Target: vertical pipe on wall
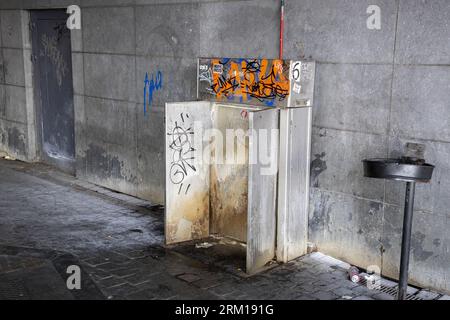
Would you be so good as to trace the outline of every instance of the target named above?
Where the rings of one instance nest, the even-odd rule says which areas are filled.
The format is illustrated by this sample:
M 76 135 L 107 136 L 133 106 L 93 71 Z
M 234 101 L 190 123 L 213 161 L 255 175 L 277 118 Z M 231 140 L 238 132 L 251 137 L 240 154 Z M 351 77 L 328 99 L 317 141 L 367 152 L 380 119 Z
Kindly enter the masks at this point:
M 279 59 L 283 59 L 283 43 L 284 25 L 284 0 L 281 0 L 281 4 L 280 19 L 280 28 L 279 47 Z
M 403 229 L 402 240 L 401 253 L 400 270 L 399 283 L 398 300 L 404 300 L 407 295 L 408 271 L 409 261 L 411 242 L 412 222 L 413 218 L 413 212 L 415 189 L 415 182 L 406 182 L 405 202 L 404 211 Z

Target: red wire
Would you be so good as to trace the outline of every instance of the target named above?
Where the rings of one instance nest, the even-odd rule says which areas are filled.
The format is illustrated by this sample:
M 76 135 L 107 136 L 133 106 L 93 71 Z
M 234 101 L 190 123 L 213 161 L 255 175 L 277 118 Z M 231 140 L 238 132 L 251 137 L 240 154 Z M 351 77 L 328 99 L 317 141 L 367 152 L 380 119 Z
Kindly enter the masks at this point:
M 281 0 L 281 4 L 280 23 L 280 32 L 279 51 L 279 59 L 282 59 L 283 57 L 283 44 L 284 26 L 284 0 Z

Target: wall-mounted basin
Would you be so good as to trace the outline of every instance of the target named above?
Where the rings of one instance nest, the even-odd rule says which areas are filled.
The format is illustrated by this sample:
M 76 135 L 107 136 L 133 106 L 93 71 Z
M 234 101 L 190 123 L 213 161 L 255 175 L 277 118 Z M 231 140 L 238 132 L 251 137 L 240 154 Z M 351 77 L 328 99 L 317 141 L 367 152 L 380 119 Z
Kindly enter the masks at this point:
M 379 158 L 363 160 L 364 177 L 406 181 L 406 185 L 402 240 L 400 263 L 399 285 L 397 299 L 402 300 L 407 299 L 408 268 L 409 266 L 409 259 L 411 244 L 411 239 L 415 186 L 416 182 L 430 182 L 434 167 L 433 165 L 425 163 L 424 159 L 408 157 L 404 157 L 397 159 L 381 159 Z
M 387 159 L 375 158 L 373 159 L 367 159 L 363 160 L 364 176 L 374 178 L 389 179 L 414 182 L 427 182 L 431 179 L 434 166 L 430 164 L 410 161 L 402 158 L 398 159 Z

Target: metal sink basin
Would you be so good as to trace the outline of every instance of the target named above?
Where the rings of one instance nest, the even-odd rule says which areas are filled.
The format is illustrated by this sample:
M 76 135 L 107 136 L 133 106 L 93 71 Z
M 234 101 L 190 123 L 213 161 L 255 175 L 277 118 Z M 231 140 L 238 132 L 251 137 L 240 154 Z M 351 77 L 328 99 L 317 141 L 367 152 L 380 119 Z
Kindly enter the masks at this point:
M 374 178 L 389 179 L 414 182 L 427 182 L 431 179 L 434 166 L 426 163 L 416 163 L 401 158 L 399 159 L 384 159 L 376 158 L 374 159 L 367 159 L 363 160 L 364 176 Z

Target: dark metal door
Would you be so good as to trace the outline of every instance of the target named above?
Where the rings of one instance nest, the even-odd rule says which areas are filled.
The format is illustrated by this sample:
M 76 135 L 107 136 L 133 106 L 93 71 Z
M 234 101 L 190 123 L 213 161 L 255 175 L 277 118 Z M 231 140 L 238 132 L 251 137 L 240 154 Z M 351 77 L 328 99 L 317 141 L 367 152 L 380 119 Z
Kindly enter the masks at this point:
M 35 97 L 37 108 L 37 124 L 39 128 L 41 157 L 44 162 L 54 165 L 65 171 L 74 173 L 75 144 L 74 133 L 74 112 L 70 31 L 66 26 L 68 16 L 64 10 L 39 10 L 31 12 L 32 49 L 34 68 Z

